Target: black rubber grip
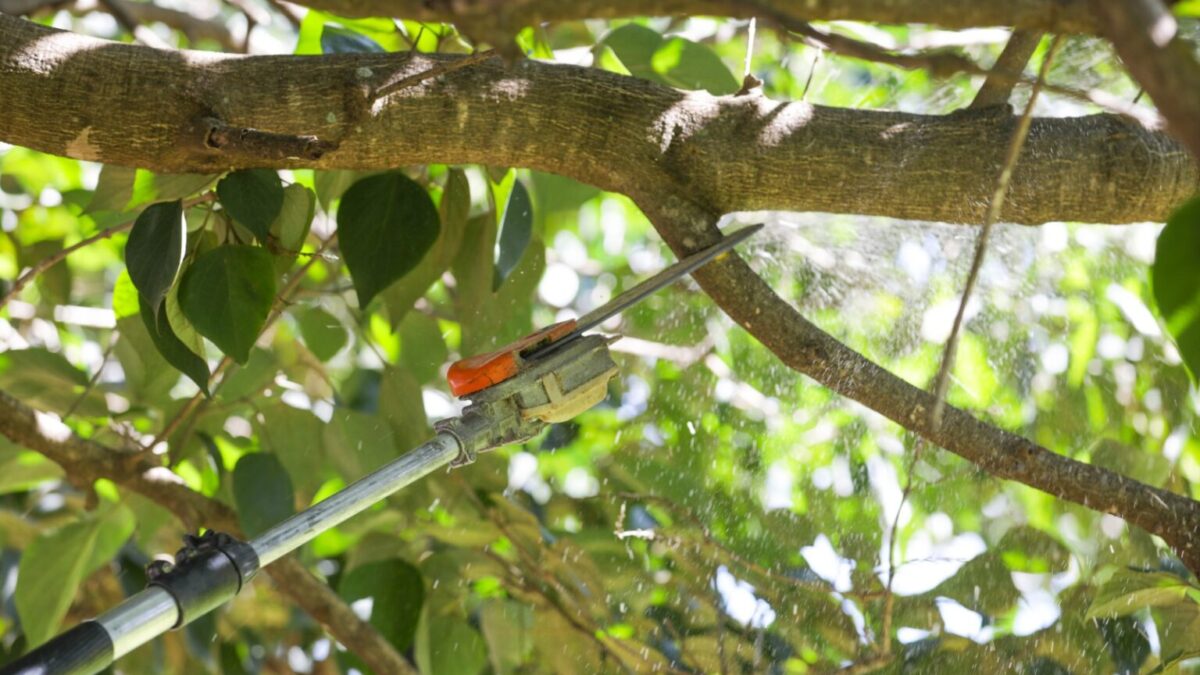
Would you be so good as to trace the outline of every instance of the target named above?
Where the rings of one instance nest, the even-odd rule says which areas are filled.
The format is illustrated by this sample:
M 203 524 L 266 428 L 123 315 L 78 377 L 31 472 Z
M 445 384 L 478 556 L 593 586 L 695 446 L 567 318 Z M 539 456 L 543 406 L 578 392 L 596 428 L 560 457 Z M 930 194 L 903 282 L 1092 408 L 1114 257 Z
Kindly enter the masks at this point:
M 110 635 L 102 625 L 93 621 L 86 621 L 63 633 L 0 669 L 0 675 L 91 675 L 100 671 L 113 662 L 113 645 Z

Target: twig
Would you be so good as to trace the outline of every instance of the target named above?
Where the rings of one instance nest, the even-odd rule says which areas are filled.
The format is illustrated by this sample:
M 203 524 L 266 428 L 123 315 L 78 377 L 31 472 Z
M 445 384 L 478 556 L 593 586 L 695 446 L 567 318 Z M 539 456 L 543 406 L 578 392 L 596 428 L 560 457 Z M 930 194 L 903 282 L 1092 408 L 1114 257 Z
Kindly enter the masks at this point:
M 98 241 L 109 238 L 132 227 L 133 221 L 113 226 L 61 250 L 54 254 L 44 258 L 30 268 L 27 272 L 16 279 L 8 293 L 0 301 L 0 308 L 5 306 L 37 276 L 64 259 L 73 252 Z
M 1006 104 L 1011 96 L 1015 82 L 1012 78 L 1021 76 L 1025 66 L 1040 43 L 1043 35 L 1039 32 L 1016 29 L 1011 35 L 1006 45 L 992 68 L 992 72 L 983 83 L 968 108 L 975 109 Z
M 948 386 L 948 373 L 955 359 L 960 332 L 967 305 L 978 277 L 992 227 L 1000 216 L 1015 167 L 1029 130 L 1033 111 L 1041 85 L 1062 42 L 1061 36 L 1056 36 L 1052 42 L 1040 69 L 1029 100 L 1013 134 L 1002 169 L 977 241 L 974 255 L 950 335 L 947 340 L 935 382 L 934 391 L 935 400 L 930 419 L 934 434 L 940 429 L 944 412 L 946 391 Z
M 66 422 L 87 397 L 94 388 L 100 377 L 117 343 L 119 331 L 114 329 L 109 336 L 109 343 L 103 355 L 100 363 L 96 371 L 90 379 L 84 389 L 67 410 L 62 417 L 63 422 Z
M 384 84 L 372 92 L 368 98 L 372 102 L 430 79 L 454 72 L 472 65 L 484 62 L 496 56 L 495 50 L 488 49 L 471 54 L 457 59 L 440 62 L 424 71 Z

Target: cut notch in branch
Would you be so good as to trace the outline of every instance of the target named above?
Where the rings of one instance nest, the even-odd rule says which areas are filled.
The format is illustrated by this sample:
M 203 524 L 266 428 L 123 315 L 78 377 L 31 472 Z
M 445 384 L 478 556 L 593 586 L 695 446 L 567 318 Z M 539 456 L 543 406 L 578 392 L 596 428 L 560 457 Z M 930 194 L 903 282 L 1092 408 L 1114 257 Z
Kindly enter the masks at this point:
M 318 160 L 326 154 L 338 148 L 338 142 L 322 139 L 314 135 L 283 134 L 246 127 L 231 126 L 218 119 L 209 117 L 203 120 L 205 129 L 204 146 L 232 157 L 258 157 L 269 160 L 276 160 L 296 158 L 308 160 Z

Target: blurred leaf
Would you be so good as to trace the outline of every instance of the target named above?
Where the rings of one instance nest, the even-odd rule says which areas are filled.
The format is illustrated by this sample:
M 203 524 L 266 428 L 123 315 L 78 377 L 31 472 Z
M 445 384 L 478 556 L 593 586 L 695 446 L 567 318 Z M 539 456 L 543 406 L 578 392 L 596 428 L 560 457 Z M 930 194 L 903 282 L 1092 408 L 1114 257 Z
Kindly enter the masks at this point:
M 302 500 L 307 500 L 326 478 L 326 453 L 322 443 L 322 421 L 309 411 L 298 409 L 282 402 L 261 408 L 261 423 L 258 427 L 260 441 L 263 449 L 271 451 L 286 470 Z
M 533 648 L 532 634 L 534 620 L 532 608 L 527 605 L 506 600 L 491 599 L 484 602 L 479 611 L 481 628 L 489 649 L 489 658 L 494 672 L 498 675 L 507 675 L 516 671 L 529 657 Z
M 1031 526 L 1019 525 L 1008 530 L 992 550 L 1001 556 L 1009 570 L 1016 572 L 1033 573 L 1062 573 L 1068 570 L 1070 559 L 1070 553 L 1064 545 L 1052 536 Z
M 322 52 L 328 54 L 373 53 L 382 53 L 387 51 L 382 46 L 363 35 L 354 31 L 330 25 L 325 25 L 322 30 L 320 42 Z
M 170 365 L 161 354 L 139 312 L 138 316 L 124 317 L 117 319 L 117 328 L 120 335 L 113 350 L 123 372 L 126 391 L 133 401 L 152 404 L 165 399 L 179 378 L 179 371 Z
M 448 358 L 448 352 L 437 320 L 420 312 L 410 312 L 400 324 L 399 332 L 401 340 L 401 348 L 400 363 L 407 367 L 418 382 L 423 384 L 428 382 L 437 376 L 442 365 Z
M 227 174 L 217 185 L 217 193 L 221 204 L 234 219 L 251 231 L 260 242 L 266 242 L 272 224 L 280 215 L 285 199 L 284 189 L 276 171 L 265 169 L 246 169 Z
M 1159 606 L 1154 613 L 1155 623 L 1160 643 L 1161 660 L 1165 666 L 1177 665 L 1179 661 L 1200 656 L 1200 604 L 1193 600 L 1181 600 L 1175 603 Z
M 28 348 L 0 353 L 0 389 L 34 408 L 64 414 L 72 408 L 79 396 L 83 393 L 89 379 L 87 374 L 71 365 L 62 355 L 42 348 Z M 108 409 L 102 392 L 92 389 L 76 409 L 77 414 L 88 417 L 98 417 L 108 415 Z
M 1158 237 L 1155 260 L 1151 268 L 1152 289 L 1159 313 L 1164 320 L 1194 381 L 1200 371 L 1200 265 L 1195 264 L 1200 252 L 1200 195 L 1181 206 L 1171 215 Z
M 379 402 L 380 413 L 392 429 L 397 446 L 404 452 L 428 439 L 427 424 L 421 388 L 414 376 L 405 368 L 389 367 L 384 371 L 381 383 Z
M 282 254 L 277 260 L 277 270 L 284 271 L 296 260 L 296 254 L 302 250 L 310 229 L 315 212 L 316 202 L 315 192 L 296 182 L 284 187 L 284 196 L 279 216 L 271 223 L 270 232 L 278 241 Z
M 338 585 L 338 594 L 355 608 L 368 608 L 368 622 L 401 653 L 406 652 L 412 645 L 424 600 L 425 588 L 420 572 L 409 563 L 397 558 L 361 565 L 350 570 L 343 575 Z M 348 652 L 344 654 L 347 663 L 363 672 L 371 672 L 354 656 Z
M 339 200 L 345 192 L 356 180 L 369 174 L 351 171 L 341 170 L 324 171 L 317 170 L 313 172 L 314 188 L 319 203 L 324 211 L 328 213 L 333 202 Z
M 114 285 L 112 297 L 112 308 L 117 319 L 138 314 L 140 305 L 137 290 L 129 276 L 128 270 L 124 269 L 120 272 Z
M 989 616 L 997 616 L 1002 615 L 1012 608 L 1020 597 L 1020 593 L 1013 585 L 1010 571 L 1000 555 L 995 550 L 986 552 L 969 561 L 950 578 L 940 584 L 928 593 L 931 597 L 942 596 L 949 597 L 965 607 Z
M 162 302 L 168 290 L 173 284 L 183 259 L 186 234 L 181 201 L 151 204 L 139 214 L 130 232 L 125 248 L 125 257 L 130 279 L 154 314 L 158 314 Z
M 423 188 L 400 172 L 388 172 L 359 180 L 343 195 L 338 214 L 338 237 L 343 256 L 354 283 L 360 306 L 365 309 L 374 296 L 415 267 L 437 239 L 440 227 L 437 210 Z
M 0 439 L 0 495 L 27 491 L 46 481 L 58 479 L 64 475 L 60 466 L 37 452 L 21 449 L 4 439 Z
M 81 582 L 102 565 L 108 562 L 131 535 L 135 525 L 132 513 L 123 506 L 117 505 L 106 509 L 103 513 L 87 516 L 83 520 L 40 535 L 21 556 L 15 600 L 29 648 L 36 647 L 54 635 L 66 614 Z
M 503 216 L 498 245 L 499 253 L 497 257 L 491 291 L 497 291 L 519 262 L 530 242 L 532 234 L 533 215 L 531 201 L 528 193 L 521 181 L 515 180 Z
M 34 280 L 44 303 L 51 305 L 69 304 L 72 282 L 72 275 L 68 260 L 61 260 L 43 271 Z M 31 267 L 47 258 L 59 254 L 63 249 L 63 241 L 59 239 L 44 240 L 24 245 L 18 249 L 18 266 L 22 268 Z
M 133 195 L 134 182 L 137 170 L 133 168 L 114 165 L 105 165 L 101 168 L 93 194 L 84 213 L 92 213 L 100 211 L 110 211 L 119 212 L 125 210 Z
M 255 537 L 292 515 L 295 511 L 295 495 L 288 473 L 274 454 L 265 452 L 256 452 L 243 455 L 239 460 L 233 472 L 233 494 L 240 524 L 248 537 Z
M 143 323 L 148 334 L 161 355 L 171 366 L 191 379 L 205 395 L 209 395 L 208 384 L 210 372 L 205 360 L 193 352 L 175 334 L 171 326 L 166 312 L 160 312 L 156 317 L 148 306 L 142 304 L 140 311 Z
M 715 95 L 725 95 L 735 93 L 740 85 L 719 57 L 708 47 L 680 37 L 665 39 L 658 32 L 641 25 L 630 23 L 617 28 L 604 37 L 603 43 L 612 50 L 632 75 L 674 87 L 693 90 L 704 89 Z
M 273 353 L 257 347 L 251 350 L 249 361 L 242 365 L 235 365 L 227 372 L 217 393 L 218 397 L 227 401 L 238 401 L 258 394 L 273 381 L 279 369 L 279 365 Z
M 488 657 L 486 644 L 478 632 L 463 620 L 452 616 L 428 617 L 427 624 L 422 626 L 415 652 L 417 663 L 421 673 L 425 675 L 437 675 L 443 673 L 453 673 L 457 675 L 476 675 L 487 665 Z
M 249 246 L 223 246 L 198 257 L 185 273 L 180 283 L 179 300 L 184 314 L 196 329 L 239 363 L 245 364 L 267 318 L 275 296 L 275 278 L 271 255 L 263 249 Z
M 212 175 L 190 174 L 158 174 L 142 169 L 137 169 L 135 177 L 132 196 L 124 210 L 130 210 L 149 202 L 165 202 L 182 199 L 196 194 L 208 187 L 217 176 Z
M 342 475 L 349 480 L 356 479 L 396 458 L 399 454 L 391 427 L 379 416 L 345 408 L 338 408 L 334 412 L 330 421 L 323 429 L 323 440 L 330 457 Z
M 451 265 L 460 249 L 467 226 L 467 220 L 471 205 L 468 179 L 462 169 L 451 169 L 448 174 L 440 206 L 442 226 L 437 239 L 429 251 L 409 273 L 383 291 L 382 297 L 387 307 L 389 319 L 394 327 L 400 324 L 415 302 L 426 293 Z
M 331 359 L 345 346 L 348 340 L 348 335 L 345 328 L 339 319 L 323 309 L 316 306 L 305 310 L 296 317 L 305 344 L 314 355 L 323 362 Z
M 1200 589 L 1173 574 L 1165 572 L 1147 572 L 1123 568 L 1117 570 L 1109 580 L 1097 592 L 1087 612 L 1088 618 L 1112 618 L 1136 612 L 1146 607 L 1166 607 L 1182 602 L 1196 603 L 1186 597 L 1189 591 L 1200 591 Z

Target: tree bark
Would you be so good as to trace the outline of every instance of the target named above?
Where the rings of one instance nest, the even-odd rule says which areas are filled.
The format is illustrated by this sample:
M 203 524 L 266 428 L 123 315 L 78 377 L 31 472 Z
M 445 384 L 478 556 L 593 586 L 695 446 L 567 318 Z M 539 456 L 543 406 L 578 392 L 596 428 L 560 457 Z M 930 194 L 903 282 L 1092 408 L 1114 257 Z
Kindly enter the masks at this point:
M 721 97 L 682 91 L 594 69 L 526 61 L 507 67 L 498 59 L 475 64 L 377 98 L 378 89 L 445 64 L 455 58 L 418 55 L 244 56 L 161 50 L 92 39 L 0 15 L 0 92 L 5 92 L 0 140 L 55 154 L 167 172 L 213 172 L 245 167 L 345 169 L 379 169 L 435 162 L 517 166 L 558 173 L 601 188 L 648 200 L 662 191 L 685 195 L 706 211 L 785 210 L 850 213 L 947 222 L 979 223 L 1016 119 L 1004 111 L 968 111 L 942 116 L 832 108 L 769 100 L 758 94 Z M 1034 120 L 1001 220 L 1030 224 L 1059 220 L 1111 223 L 1162 220 L 1200 185 L 1198 167 L 1176 140 L 1111 115 Z M 214 130 L 251 129 L 279 136 L 279 154 L 213 143 Z
M 918 23 L 936 24 L 948 28 L 965 28 L 983 26 L 1013 26 L 1037 31 L 1068 33 L 1091 33 L 1097 28 L 1085 0 L 859 0 L 444 0 L 437 2 L 422 0 L 300 0 L 298 4 L 348 17 L 384 16 L 471 26 L 497 26 L 512 32 L 526 26 L 551 21 L 640 16 L 707 15 L 743 18 L 769 14 L 782 14 L 801 20 L 847 20 L 895 24 Z

